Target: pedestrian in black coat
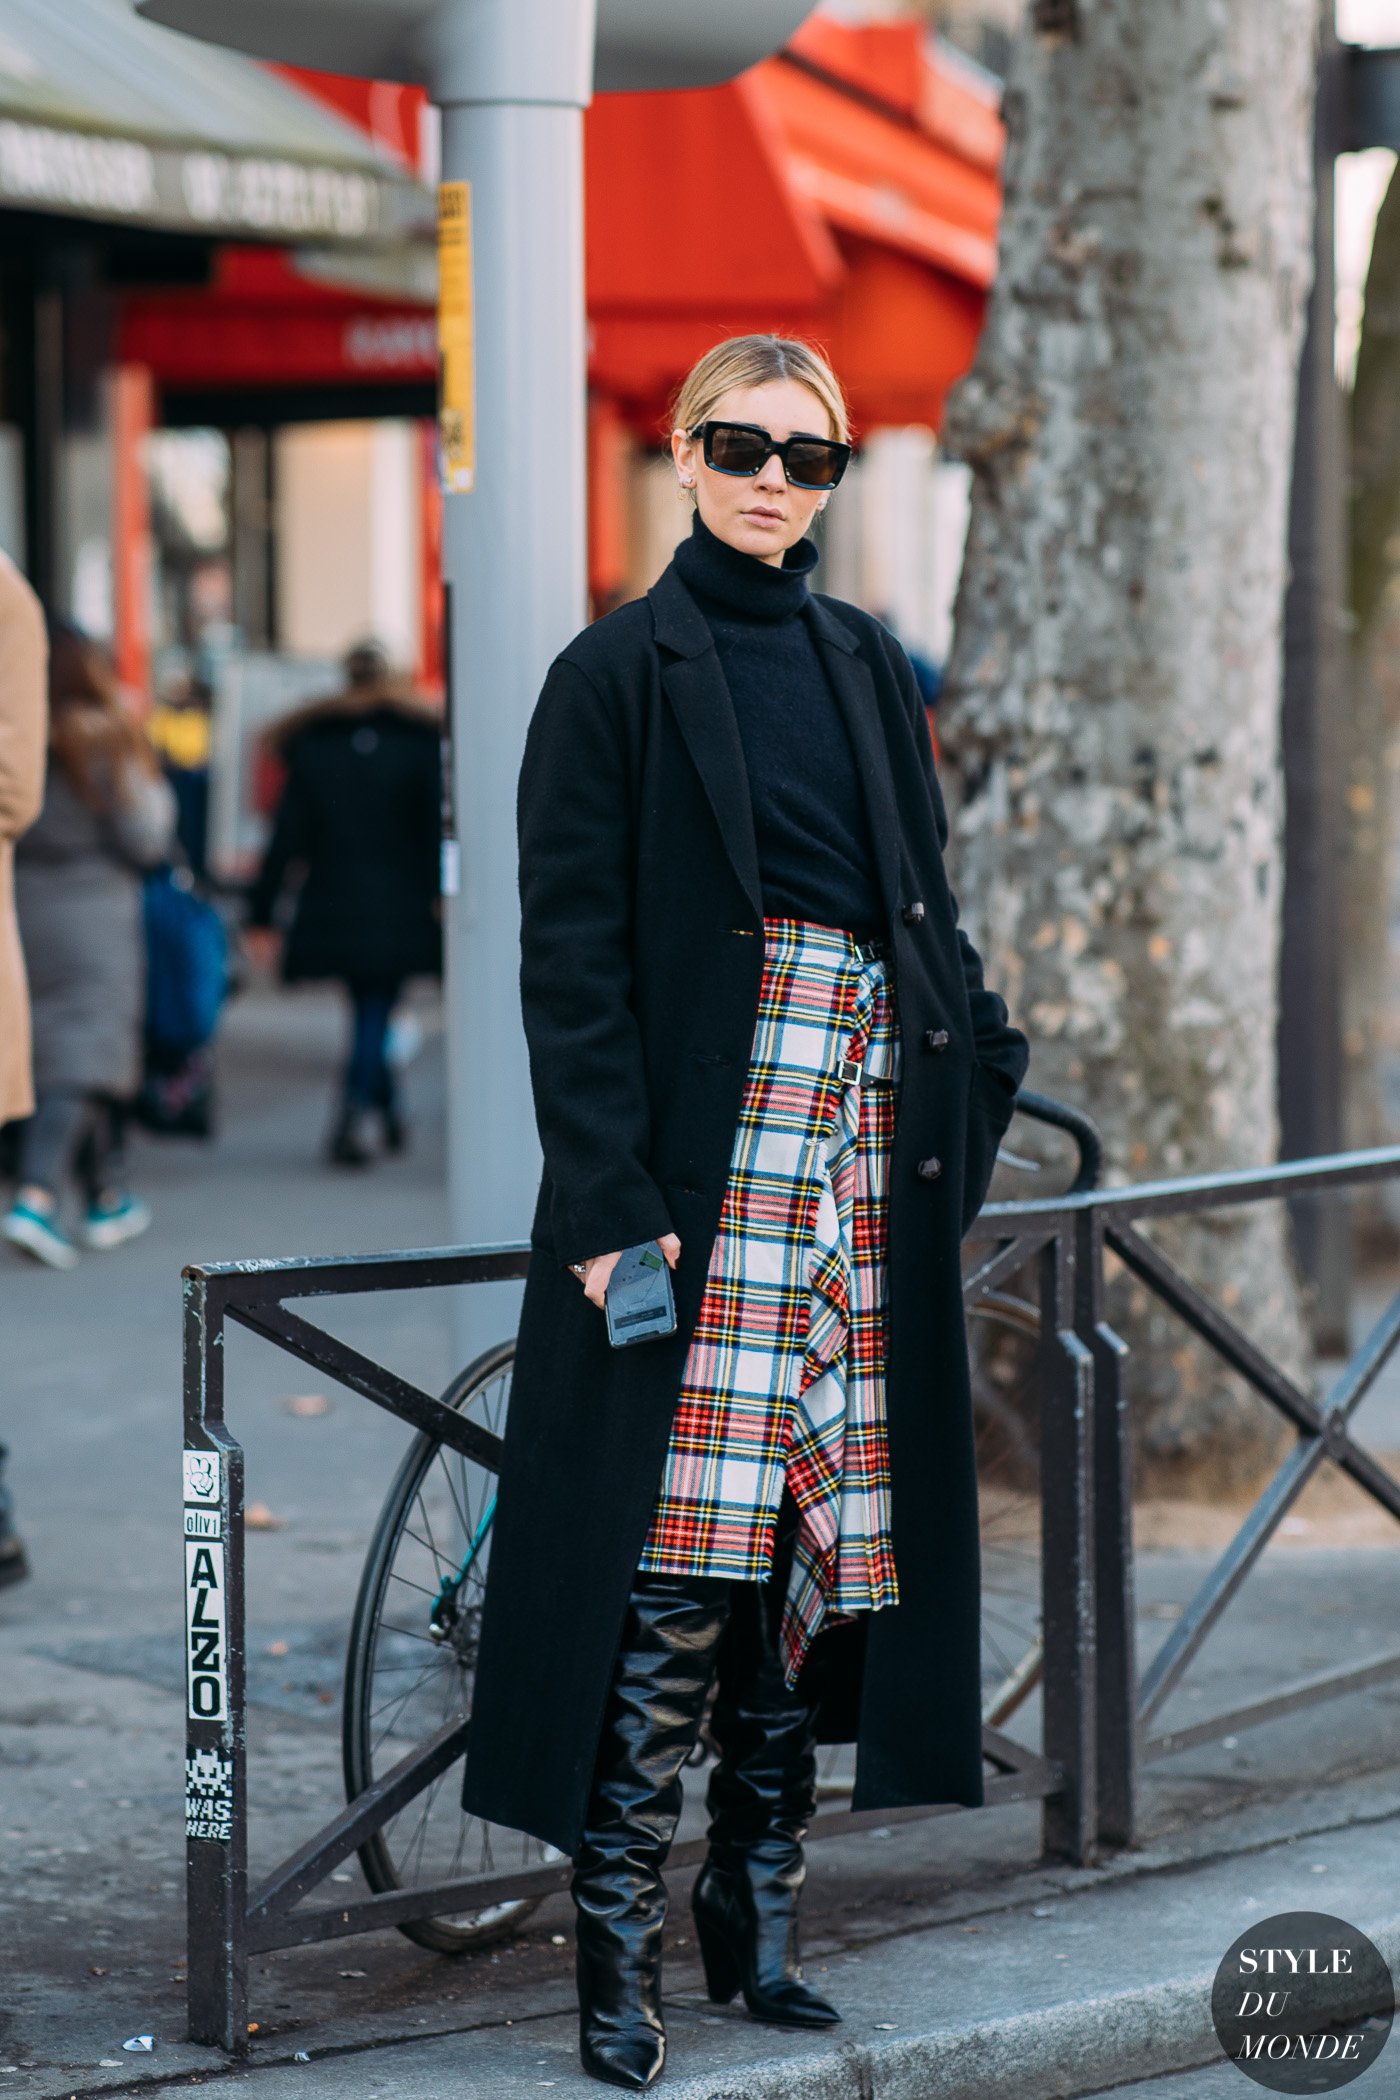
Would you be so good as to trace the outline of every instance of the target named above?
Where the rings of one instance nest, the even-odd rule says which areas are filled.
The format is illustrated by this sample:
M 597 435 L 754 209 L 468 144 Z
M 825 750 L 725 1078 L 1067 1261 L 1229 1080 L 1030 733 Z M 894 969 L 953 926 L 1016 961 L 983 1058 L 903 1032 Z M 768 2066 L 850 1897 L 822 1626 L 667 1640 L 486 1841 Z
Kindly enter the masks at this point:
M 281 961 L 286 982 L 336 978 L 345 984 L 351 1007 L 351 1043 L 328 1154 L 337 1164 L 357 1166 L 370 1162 L 373 1118 L 380 1118 L 387 1149 L 399 1150 L 405 1133 L 387 1049 L 389 1031 L 406 979 L 441 973 L 439 886 L 440 788 L 440 725 L 437 713 L 394 680 L 378 645 L 362 644 L 348 654 L 345 692 L 300 709 L 274 729 L 268 743 L 287 771 L 270 841 L 251 893 L 247 941 L 255 955 L 269 959 L 278 944 L 272 931 L 281 895 L 295 877 L 300 877 Z
M 637 1576 L 723 1203 L 755 1029 L 772 884 L 802 884 L 800 861 L 783 860 L 804 820 L 800 795 L 751 783 L 772 770 L 738 718 L 763 696 L 682 577 L 684 548 L 654 588 L 578 635 L 551 667 L 528 734 L 519 792 L 523 1006 L 545 1169 L 535 1210 L 476 1676 L 464 1801 L 480 1817 L 531 1832 L 574 1856 L 584 2063 L 600 2078 L 640 2087 L 660 2072 L 660 1871 L 679 1798 L 679 1776 L 718 1651 L 726 1752 L 710 1793 L 712 1860 L 696 1887 L 697 1922 L 713 1995 L 742 1990 L 758 2016 L 812 2025 L 837 2016 L 799 1977 L 792 1934 L 802 1828 L 811 1805 L 812 1735 L 856 1742 L 856 1809 L 982 1800 L 977 1497 L 958 1245 L 983 1199 L 1029 1053 L 959 922 L 942 860 L 948 830 L 922 703 L 908 659 L 885 627 L 855 606 L 807 593 L 791 648 L 808 650 L 812 733 L 844 758 L 826 841 L 807 848 L 815 896 L 851 894 L 853 915 L 871 910 L 896 989 L 903 1071 L 889 1170 L 886 1397 L 899 1603 L 819 1632 L 794 1694 L 773 1662 L 773 1609 L 793 1514 L 785 1503 L 772 1579 L 762 1583 Z M 839 386 L 815 353 L 777 338 L 745 338 L 709 354 L 683 390 L 674 447 L 683 483 L 700 484 L 698 535 L 725 540 L 720 562 L 807 566 L 802 530 L 825 496 L 788 482 L 776 456 L 744 476 L 703 463 L 694 425 L 727 417 L 772 433 L 845 431 Z M 655 1238 L 672 1261 L 678 1328 L 669 1338 L 613 1350 L 600 1307 L 614 1252 Z

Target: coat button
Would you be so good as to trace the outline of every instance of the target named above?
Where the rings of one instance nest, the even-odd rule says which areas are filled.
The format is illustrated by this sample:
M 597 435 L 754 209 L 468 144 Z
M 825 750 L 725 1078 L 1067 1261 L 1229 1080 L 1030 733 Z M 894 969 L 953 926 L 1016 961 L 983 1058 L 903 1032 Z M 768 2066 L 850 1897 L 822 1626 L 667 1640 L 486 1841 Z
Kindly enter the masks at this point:
M 923 923 L 925 915 L 925 908 L 922 901 L 916 900 L 902 908 L 903 923 L 912 926 Z
M 931 1028 L 925 1032 L 924 1039 L 925 1047 L 931 1051 L 940 1051 L 946 1049 L 950 1040 L 949 1033 L 945 1028 Z
M 937 1180 L 942 1172 L 942 1162 L 936 1157 L 930 1157 L 918 1162 L 916 1171 L 920 1179 L 927 1181 Z

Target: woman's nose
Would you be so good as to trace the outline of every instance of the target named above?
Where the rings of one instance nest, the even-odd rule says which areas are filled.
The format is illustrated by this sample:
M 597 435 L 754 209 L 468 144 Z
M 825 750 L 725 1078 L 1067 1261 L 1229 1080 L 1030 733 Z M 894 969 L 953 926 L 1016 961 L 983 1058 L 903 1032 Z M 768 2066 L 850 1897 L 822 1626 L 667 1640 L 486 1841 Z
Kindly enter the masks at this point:
M 776 455 L 770 455 L 763 466 L 756 478 L 756 485 L 768 492 L 777 493 L 785 487 L 785 476 L 782 464 Z

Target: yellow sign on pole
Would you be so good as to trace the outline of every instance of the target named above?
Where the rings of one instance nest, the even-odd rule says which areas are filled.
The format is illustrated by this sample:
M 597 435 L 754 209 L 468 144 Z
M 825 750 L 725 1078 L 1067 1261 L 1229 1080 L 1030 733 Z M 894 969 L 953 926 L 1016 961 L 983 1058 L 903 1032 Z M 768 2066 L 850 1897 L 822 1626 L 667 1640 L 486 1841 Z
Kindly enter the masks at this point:
M 437 236 L 439 282 L 438 297 L 440 471 L 444 493 L 468 492 L 475 485 L 475 395 L 470 183 L 458 181 L 438 185 Z

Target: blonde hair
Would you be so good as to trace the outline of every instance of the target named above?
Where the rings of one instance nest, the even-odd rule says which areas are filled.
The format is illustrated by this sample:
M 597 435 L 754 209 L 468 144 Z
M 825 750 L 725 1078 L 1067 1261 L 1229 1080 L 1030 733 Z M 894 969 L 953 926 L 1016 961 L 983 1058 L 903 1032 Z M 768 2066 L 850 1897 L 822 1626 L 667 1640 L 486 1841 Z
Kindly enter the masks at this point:
M 829 418 L 832 436 L 842 442 L 849 442 L 849 415 L 843 388 L 830 364 L 818 350 L 801 340 L 770 334 L 754 334 L 729 338 L 713 346 L 693 366 L 680 387 L 673 407 L 673 428 L 688 431 L 709 418 L 723 395 L 733 387 L 753 387 L 777 380 L 792 379 L 806 386 L 821 402 Z

